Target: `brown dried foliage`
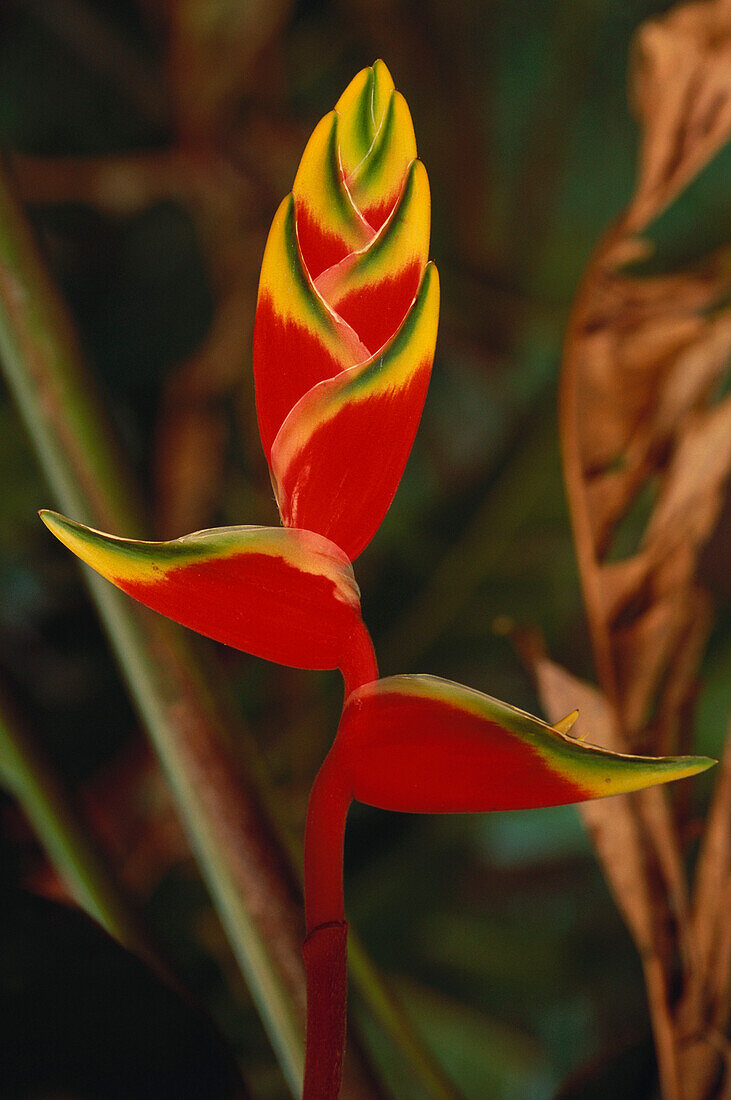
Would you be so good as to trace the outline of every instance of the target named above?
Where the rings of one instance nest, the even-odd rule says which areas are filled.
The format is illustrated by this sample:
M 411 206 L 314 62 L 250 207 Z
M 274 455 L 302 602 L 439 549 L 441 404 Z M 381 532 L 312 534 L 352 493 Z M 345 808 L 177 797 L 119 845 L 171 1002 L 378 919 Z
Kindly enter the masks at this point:
M 685 273 L 647 277 L 630 274 L 625 265 L 649 252 L 641 233 L 685 188 L 731 136 L 731 3 L 727 0 L 687 4 L 642 27 L 635 43 L 632 89 L 643 130 L 637 188 L 628 210 L 600 245 L 588 269 L 570 322 L 562 371 L 561 422 L 565 475 L 599 687 L 587 685 L 547 659 L 535 644 L 524 647 L 548 713 L 554 721 L 579 703 L 582 726 L 596 741 L 620 751 L 662 753 L 684 749 L 698 668 L 711 621 L 710 600 L 698 583 L 698 559 L 718 522 L 731 461 L 731 399 L 714 400 L 731 352 L 728 253 L 719 252 Z M 707 1100 L 731 1087 L 726 1029 L 729 1011 L 731 760 L 727 749 L 702 844 L 692 897 L 689 901 L 678 824 L 662 788 L 586 805 L 583 817 L 612 890 L 642 959 L 656 1043 L 663 1096 L 673 1100 Z M 639 546 L 618 558 L 618 531 L 642 496 L 653 503 Z

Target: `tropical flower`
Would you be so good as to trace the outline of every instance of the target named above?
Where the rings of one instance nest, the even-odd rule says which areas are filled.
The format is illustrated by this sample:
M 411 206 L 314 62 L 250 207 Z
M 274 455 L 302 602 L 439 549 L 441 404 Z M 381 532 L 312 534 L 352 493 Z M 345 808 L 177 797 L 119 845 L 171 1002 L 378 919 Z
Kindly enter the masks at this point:
M 428 387 L 436 339 L 439 297 L 437 269 L 428 261 L 430 204 L 427 174 L 418 158 L 410 114 L 382 61 L 358 74 L 315 130 L 305 150 L 293 187 L 274 217 L 263 260 L 254 335 L 254 372 L 259 429 L 284 527 L 236 527 L 199 532 L 171 542 L 139 542 L 104 534 L 47 511 L 41 514 L 46 525 L 76 555 L 136 600 L 201 633 L 256 656 L 304 669 L 340 668 L 345 682 L 344 707 L 336 740 L 312 786 L 305 840 L 306 939 L 304 949 L 308 996 L 304 1100 L 337 1100 L 345 1038 L 346 948 L 342 868 L 345 821 L 352 800 L 405 812 L 464 812 L 555 805 L 615 794 L 695 774 L 713 762 L 701 757 L 652 759 L 611 753 L 567 736 L 576 713 L 553 726 L 476 691 L 430 676 L 397 676 L 379 680 L 373 648 L 360 613 L 360 595 L 350 563 L 373 537 L 393 498 L 412 445 Z
M 437 334 L 439 286 L 435 265 L 429 263 L 430 195 L 426 170 L 417 158 L 411 114 L 381 61 L 356 76 L 331 112 L 319 123 L 306 147 L 292 190 L 275 215 L 263 258 L 254 334 L 254 371 L 259 428 L 283 524 L 315 531 L 333 540 L 353 560 L 370 541 L 393 499 L 414 439 L 428 387 Z

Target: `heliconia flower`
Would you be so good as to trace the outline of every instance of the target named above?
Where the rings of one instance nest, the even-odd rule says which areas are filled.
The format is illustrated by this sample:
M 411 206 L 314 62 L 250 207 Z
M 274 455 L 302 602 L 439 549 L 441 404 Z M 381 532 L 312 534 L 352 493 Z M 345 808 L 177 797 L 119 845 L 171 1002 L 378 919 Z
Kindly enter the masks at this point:
M 388 810 L 443 813 L 527 808 L 574 802 L 630 791 L 698 773 L 715 762 L 703 757 L 650 758 L 615 754 L 566 736 L 576 713 L 554 726 L 456 683 L 425 676 L 397 676 L 379 680 L 372 644 L 360 612 L 360 595 L 350 563 L 369 542 L 391 503 L 411 448 L 427 390 L 436 340 L 440 290 L 435 266 L 428 262 L 430 199 L 426 172 L 418 159 L 410 114 L 382 61 L 357 75 L 314 132 L 305 150 L 292 190 L 275 215 L 263 259 L 254 336 L 254 369 L 259 426 L 284 528 L 236 527 L 198 532 L 170 542 L 139 542 L 104 534 L 51 512 L 40 513 L 51 532 L 98 573 L 147 606 L 204 635 L 254 655 L 303 669 L 341 668 L 345 682 L 345 703 L 337 737 L 314 783 L 308 810 L 305 844 L 307 1035 L 303 1100 L 338 1100 L 345 1037 L 346 955 L 342 862 L 346 815 L 353 799 Z
M 409 454 L 425 400 L 435 348 L 439 305 L 438 273 L 429 259 L 430 197 L 426 171 L 418 159 L 410 113 L 382 61 L 356 75 L 332 111 L 317 126 L 305 150 L 293 187 L 274 217 L 263 260 L 254 333 L 254 369 L 258 422 L 283 524 L 315 531 L 334 541 L 353 560 L 373 537 L 393 498 Z
M 308 1000 L 308 1037 L 304 1095 L 307 1100 L 337 1100 L 339 1089 L 345 1029 L 346 973 L 346 932 L 343 896 L 343 851 L 346 816 L 353 800 L 388 810 L 425 813 L 472 812 L 554 806 L 624 793 L 697 774 L 715 763 L 706 757 L 641 757 L 614 753 L 567 736 L 577 712 L 554 726 L 477 691 L 431 676 L 395 676 L 362 685 L 346 700 L 337 737 L 317 777 L 310 797 L 305 840 L 306 939 L 304 952 L 310 993 Z
M 360 595 L 349 560 L 337 546 L 313 532 L 279 528 L 235 527 L 201 531 L 170 542 L 142 542 L 106 535 L 47 510 L 40 517 L 52 533 L 85 563 L 139 602 L 210 638 L 259 657 L 298 668 L 317 669 L 342 668 L 347 691 L 372 675 L 375 667 L 371 644 L 360 615 Z

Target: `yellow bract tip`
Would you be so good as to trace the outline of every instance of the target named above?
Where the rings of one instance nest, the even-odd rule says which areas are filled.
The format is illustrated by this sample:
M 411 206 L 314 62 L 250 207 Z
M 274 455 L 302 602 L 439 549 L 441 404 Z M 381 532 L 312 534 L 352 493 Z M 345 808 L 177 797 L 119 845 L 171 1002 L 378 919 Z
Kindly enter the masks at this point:
M 568 733 L 575 723 L 578 717 L 579 713 L 578 709 L 575 709 L 558 722 L 554 723 L 553 728 L 558 732 L 564 734 Z

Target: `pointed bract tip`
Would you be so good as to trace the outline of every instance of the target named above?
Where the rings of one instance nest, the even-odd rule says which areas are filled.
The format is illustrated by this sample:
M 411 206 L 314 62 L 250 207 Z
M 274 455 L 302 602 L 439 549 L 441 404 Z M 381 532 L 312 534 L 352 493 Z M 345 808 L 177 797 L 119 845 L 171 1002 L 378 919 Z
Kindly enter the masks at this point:
M 81 526 L 61 514 L 49 509 L 41 509 L 38 513 L 40 519 L 51 533 L 67 546 L 68 544 L 67 540 L 74 537 L 80 531 Z
M 683 767 L 684 773 L 680 778 L 693 776 L 708 770 L 718 764 L 718 759 L 701 756 L 695 757 L 677 757 L 678 765 Z
M 579 714 L 578 709 L 575 709 L 560 720 L 553 724 L 553 728 L 558 732 L 565 734 L 569 732 L 578 718 Z
M 377 58 L 374 62 L 372 66 L 375 78 L 382 85 L 384 89 L 393 90 L 395 86 L 391 72 L 388 66 L 381 58 Z

